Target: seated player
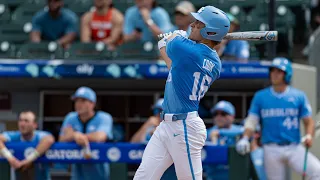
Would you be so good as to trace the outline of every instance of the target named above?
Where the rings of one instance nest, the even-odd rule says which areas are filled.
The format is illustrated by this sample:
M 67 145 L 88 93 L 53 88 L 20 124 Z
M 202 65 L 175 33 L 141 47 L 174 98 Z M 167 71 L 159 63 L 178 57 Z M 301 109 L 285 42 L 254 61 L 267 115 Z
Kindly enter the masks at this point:
M 175 8 L 175 14 L 174 12 L 175 18 L 175 25 L 172 31 L 178 30 L 182 30 L 187 32 L 188 36 L 190 34 L 191 30 L 190 24 L 194 21 L 193 17 L 189 14 L 192 12 L 195 12 L 195 8 L 193 4 L 191 2 L 187 1 L 182 1 L 178 3 Z
M 16 179 L 19 180 L 33 179 L 36 180 L 50 180 L 49 165 L 50 164 L 42 163 L 41 164 L 37 163 L 35 165 L 34 161 L 48 150 L 54 142 L 54 138 L 49 132 L 36 130 L 37 129 L 36 116 L 34 112 L 30 111 L 22 111 L 19 116 L 18 125 L 19 131 L 7 131 L 3 132 L 0 136 L 0 149 L 1 155 L 7 159 L 12 168 L 20 170 L 16 172 Z M 25 159 L 21 161 L 14 157 L 11 153 L 6 147 L 4 143 L 7 142 L 27 142 L 36 143 L 37 145 L 33 152 L 28 155 Z
M 206 131 L 208 132 L 207 141 L 212 142 L 208 144 L 221 145 L 226 145 L 228 146 L 236 144 L 237 137 L 239 137 L 243 132 L 244 128 L 238 125 L 234 125 L 233 123 L 235 116 L 235 108 L 230 102 L 226 101 L 220 101 L 211 109 L 211 113 L 212 113 L 215 126 L 214 126 Z M 205 165 L 204 169 L 207 175 L 207 180 L 228 180 L 228 169 L 229 169 L 228 165 Z

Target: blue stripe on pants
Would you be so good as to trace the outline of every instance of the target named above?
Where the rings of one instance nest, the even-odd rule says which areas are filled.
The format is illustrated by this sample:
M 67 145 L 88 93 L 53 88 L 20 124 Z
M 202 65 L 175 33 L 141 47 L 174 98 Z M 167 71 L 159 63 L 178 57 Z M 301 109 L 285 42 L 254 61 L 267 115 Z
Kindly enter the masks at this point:
M 195 177 L 193 168 L 192 164 L 190 151 L 189 147 L 188 138 L 187 131 L 186 120 L 183 120 L 183 121 L 185 136 L 186 145 L 188 157 L 190 169 L 191 169 L 192 179 L 195 180 Z

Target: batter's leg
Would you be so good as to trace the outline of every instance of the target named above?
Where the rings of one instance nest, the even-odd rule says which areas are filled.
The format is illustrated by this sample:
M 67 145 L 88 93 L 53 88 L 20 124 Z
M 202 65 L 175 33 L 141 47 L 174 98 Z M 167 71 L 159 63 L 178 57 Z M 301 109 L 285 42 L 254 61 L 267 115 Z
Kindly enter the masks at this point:
M 285 165 L 284 153 L 284 148 L 280 146 L 276 145 L 265 145 L 263 146 L 264 154 L 264 164 L 265 170 L 267 177 L 268 180 L 285 180 L 285 172 L 286 174 Z
M 141 164 L 135 174 L 134 179 L 135 180 L 160 180 L 165 170 L 171 165 L 172 165 L 173 161 L 164 143 L 161 139 L 160 134 L 161 136 L 161 123 L 160 125 L 155 131 L 147 145 L 144 151 Z
M 289 157 L 289 165 L 293 170 L 302 175 L 303 171 L 305 147 L 301 145 L 297 145 L 296 148 L 292 148 L 292 150 Z M 307 163 L 307 167 L 306 171 L 307 179 L 314 180 L 319 180 L 320 178 L 320 162 L 312 153 L 308 152 Z
M 188 119 L 184 121 L 172 122 L 172 128 L 172 135 L 170 143 L 169 151 L 173 159 L 176 171 L 177 177 L 180 180 L 202 180 L 202 171 L 203 173 L 202 164 L 201 151 L 204 145 L 206 138 L 206 129 L 202 119 L 200 118 L 196 118 L 192 119 Z

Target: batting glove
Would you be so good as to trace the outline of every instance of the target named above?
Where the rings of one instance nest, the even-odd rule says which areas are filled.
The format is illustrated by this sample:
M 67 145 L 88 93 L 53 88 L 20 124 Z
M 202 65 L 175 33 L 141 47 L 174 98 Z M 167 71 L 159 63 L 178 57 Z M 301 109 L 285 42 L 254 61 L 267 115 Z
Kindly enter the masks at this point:
M 243 137 L 236 145 L 236 150 L 239 154 L 244 155 L 250 152 L 250 143 L 247 137 Z
M 172 32 L 176 34 L 177 34 L 185 38 L 188 38 L 188 35 L 186 31 L 180 30 L 176 30 Z

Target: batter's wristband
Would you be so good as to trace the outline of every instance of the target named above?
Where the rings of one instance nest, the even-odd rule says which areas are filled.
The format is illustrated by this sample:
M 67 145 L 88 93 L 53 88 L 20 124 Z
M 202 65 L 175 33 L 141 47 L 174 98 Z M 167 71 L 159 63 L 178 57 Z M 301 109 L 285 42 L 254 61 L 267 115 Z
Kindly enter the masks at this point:
M 158 43 L 158 47 L 159 51 L 162 47 L 165 47 L 167 43 L 166 42 L 164 37 L 163 39 L 161 39 Z

